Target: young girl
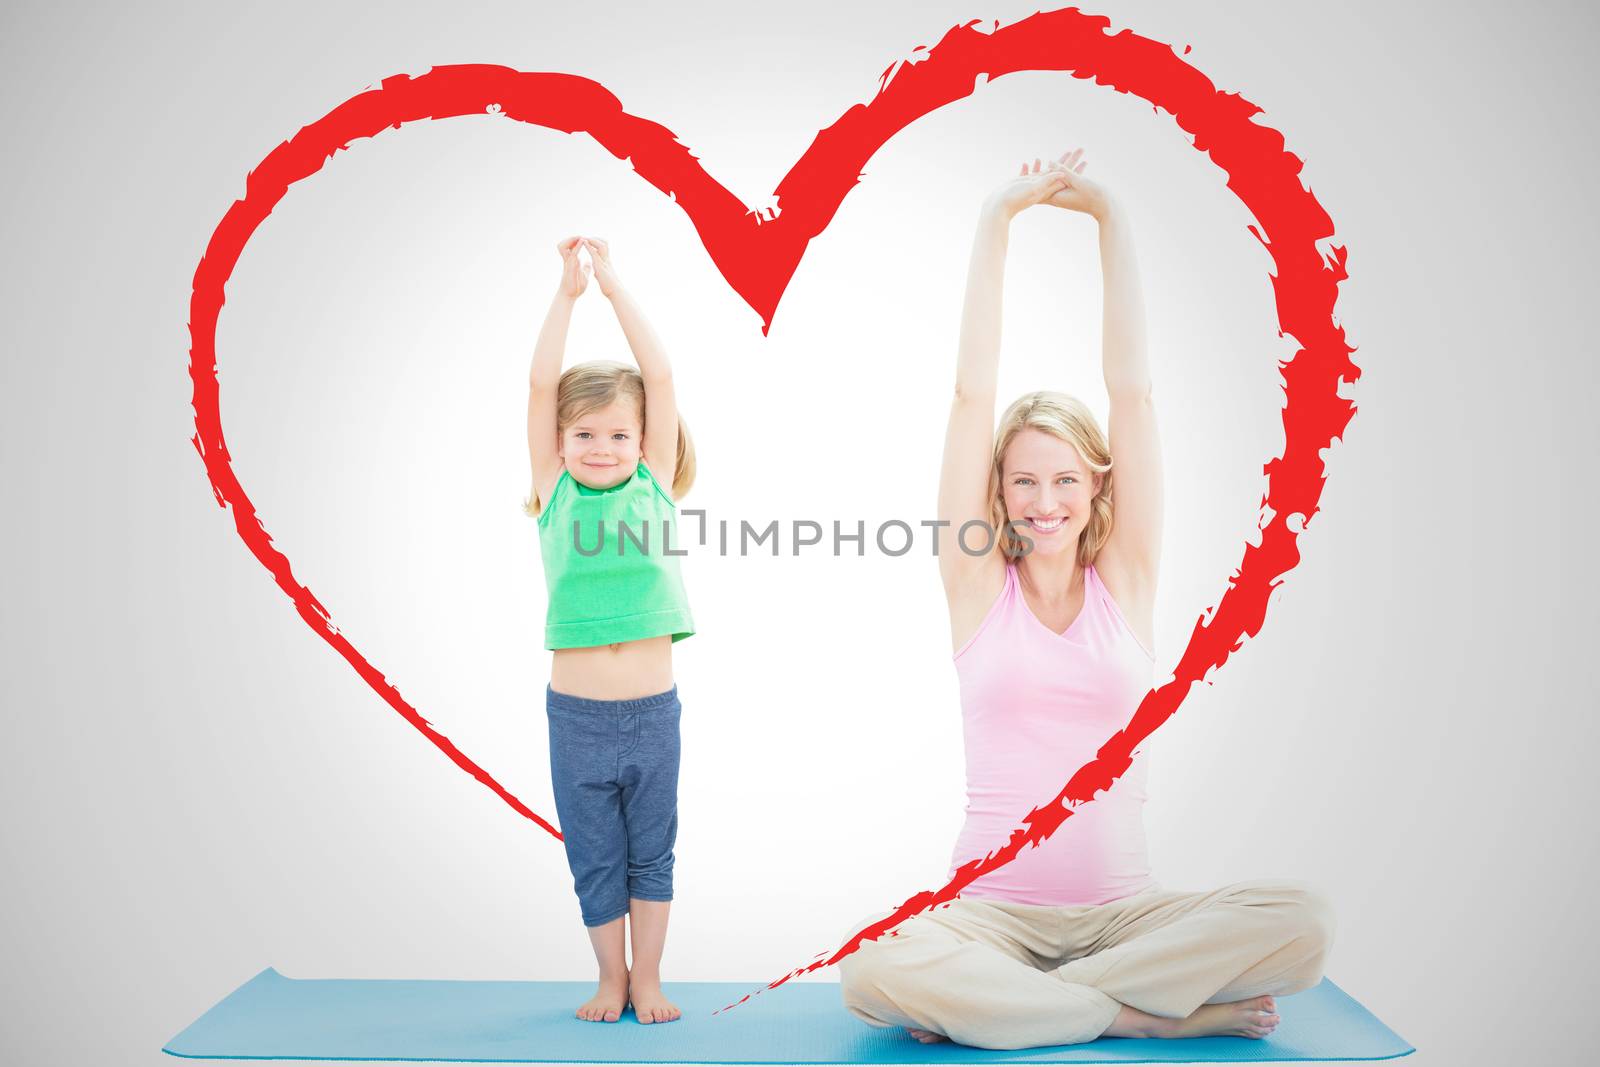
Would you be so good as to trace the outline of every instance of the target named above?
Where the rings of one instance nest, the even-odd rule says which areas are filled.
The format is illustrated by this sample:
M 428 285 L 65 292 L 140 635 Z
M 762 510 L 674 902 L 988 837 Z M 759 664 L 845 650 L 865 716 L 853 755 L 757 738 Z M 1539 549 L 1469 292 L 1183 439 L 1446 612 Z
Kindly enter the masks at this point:
M 694 632 L 677 560 L 684 542 L 676 530 L 674 501 L 689 489 L 695 471 L 692 446 L 677 411 L 667 355 L 612 266 L 606 241 L 572 236 L 557 245 L 563 260 L 562 278 L 537 341 L 530 373 L 528 431 L 533 491 L 525 510 L 537 517 L 549 600 L 545 646 L 554 651 L 547 706 L 555 803 L 579 902 L 599 966 L 598 990 L 576 1013 L 581 1020 L 615 1022 L 630 1002 L 640 1023 L 668 1022 L 682 1014 L 661 992 L 659 968 L 667 928 L 675 844 L 680 706 L 672 672 L 671 645 Z M 560 372 L 573 303 L 586 290 L 591 271 L 603 295 L 610 300 L 639 368 L 608 362 L 585 363 Z M 632 969 L 625 954 L 624 918 L 632 919 Z M 579 262 L 580 247 L 587 252 L 592 266 Z

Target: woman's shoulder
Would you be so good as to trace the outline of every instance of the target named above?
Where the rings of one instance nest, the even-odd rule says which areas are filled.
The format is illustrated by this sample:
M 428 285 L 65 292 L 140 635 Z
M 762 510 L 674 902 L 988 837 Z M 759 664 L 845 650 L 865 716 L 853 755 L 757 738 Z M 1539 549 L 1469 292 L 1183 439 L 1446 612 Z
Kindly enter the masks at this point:
M 1147 575 L 1131 565 L 1118 553 L 1113 545 L 1108 544 L 1100 550 L 1089 564 L 1088 569 L 1092 570 L 1102 586 L 1121 604 L 1132 605 L 1144 600 L 1154 601 L 1154 575 Z
M 1010 584 L 1015 581 L 1014 565 L 1000 551 L 995 551 L 975 562 L 975 566 L 963 572 L 960 580 L 946 583 L 945 590 L 950 621 L 953 650 L 962 650 L 979 631 Z
M 1153 647 L 1153 624 L 1155 589 L 1153 577 L 1145 576 L 1128 567 L 1112 552 L 1103 549 L 1089 565 L 1088 569 L 1110 603 L 1110 607 L 1122 620 L 1148 654 Z

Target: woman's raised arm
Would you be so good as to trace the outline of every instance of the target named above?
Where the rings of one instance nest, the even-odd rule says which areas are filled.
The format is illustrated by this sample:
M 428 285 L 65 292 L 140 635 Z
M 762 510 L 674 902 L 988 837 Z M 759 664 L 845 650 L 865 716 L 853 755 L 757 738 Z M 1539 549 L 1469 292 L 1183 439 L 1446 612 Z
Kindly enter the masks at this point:
M 1163 478 L 1159 441 L 1147 352 L 1144 310 L 1130 224 L 1120 207 L 1114 203 L 1100 219 L 1100 248 L 1104 281 L 1103 369 L 1110 402 L 1108 433 L 1114 468 L 1114 524 L 1107 544 L 1137 588 L 1153 597 L 1159 565 L 1163 517 Z
M 960 535 L 963 525 L 973 521 L 990 522 L 989 493 L 1001 329 L 1002 295 L 1010 222 L 1021 210 L 1049 199 L 1067 186 L 1067 175 L 1053 170 L 1041 171 L 1038 159 L 1031 169 L 1024 163 L 1021 173 L 987 197 L 980 212 L 969 265 L 958 347 L 956 378 L 945 442 L 938 498 L 938 519 L 944 524 L 936 529 L 938 559 L 947 597 L 966 584 L 988 556 L 964 552 Z
M 1158 572 L 1163 520 L 1163 476 L 1146 341 L 1145 314 L 1131 225 L 1123 208 L 1108 190 L 1077 173 L 1066 171 L 1068 186 L 1051 198 L 1054 205 L 1087 213 L 1098 222 L 1103 285 L 1103 372 L 1110 403 L 1108 433 L 1113 465 L 1114 525 L 1102 553 L 1109 567 L 1121 573 L 1135 602 L 1152 604 Z

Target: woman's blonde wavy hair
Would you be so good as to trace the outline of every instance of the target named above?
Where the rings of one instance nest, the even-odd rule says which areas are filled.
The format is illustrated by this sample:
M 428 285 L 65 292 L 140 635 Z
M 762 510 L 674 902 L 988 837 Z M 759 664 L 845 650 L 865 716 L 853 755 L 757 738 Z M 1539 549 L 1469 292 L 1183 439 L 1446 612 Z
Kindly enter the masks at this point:
M 557 385 L 556 416 L 558 437 L 575 421 L 588 413 L 624 398 L 630 400 L 638 411 L 642 428 L 645 416 L 645 384 L 637 368 L 616 361 L 591 361 L 575 365 L 563 373 Z M 680 500 L 693 484 L 696 471 L 695 450 L 686 425 L 680 414 L 678 421 L 675 470 L 671 492 L 674 501 Z M 536 489 L 534 495 L 524 502 L 523 509 L 529 517 L 538 517 L 545 502 L 538 499 Z
M 1003 494 L 1002 467 L 1006 451 L 1015 436 L 1024 429 L 1035 429 L 1059 438 L 1075 448 L 1093 474 L 1101 476 L 1101 488 L 1093 499 L 1089 521 L 1079 540 L 1076 556 L 1081 567 L 1092 563 L 1109 537 L 1113 525 L 1112 462 L 1108 442 L 1095 417 L 1081 401 L 1066 394 L 1050 391 L 1036 391 L 1016 399 L 1003 414 L 996 431 L 990 477 L 991 523 L 998 533 L 1000 548 L 1009 559 L 1021 556 L 1026 545 L 1009 529 Z

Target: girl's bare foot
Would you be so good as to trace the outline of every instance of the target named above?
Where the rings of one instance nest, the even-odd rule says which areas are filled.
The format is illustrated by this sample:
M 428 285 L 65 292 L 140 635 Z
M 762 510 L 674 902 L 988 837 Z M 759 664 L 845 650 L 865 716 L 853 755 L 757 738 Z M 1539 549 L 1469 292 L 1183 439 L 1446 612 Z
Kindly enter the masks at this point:
M 1150 1015 L 1127 1006 L 1123 1007 L 1104 1036 L 1166 1038 L 1179 1038 L 1213 1036 L 1237 1036 L 1259 1039 L 1271 1034 L 1280 1021 L 1273 996 L 1268 995 L 1235 1002 L 1203 1005 L 1185 1019 L 1172 1019 Z
M 586 1021 L 617 1022 L 627 1001 L 629 986 L 629 977 L 625 971 L 620 977 L 610 978 L 602 977 L 599 982 L 596 994 L 576 1010 L 576 1017 Z
M 665 997 L 658 981 L 633 975 L 628 986 L 628 998 L 640 1023 L 658 1023 L 674 1021 L 681 1017 L 681 1011 Z
M 920 1042 L 926 1044 L 930 1044 L 947 1041 L 949 1039 L 944 1035 L 934 1032 L 916 1028 L 907 1028 L 910 1035 Z

